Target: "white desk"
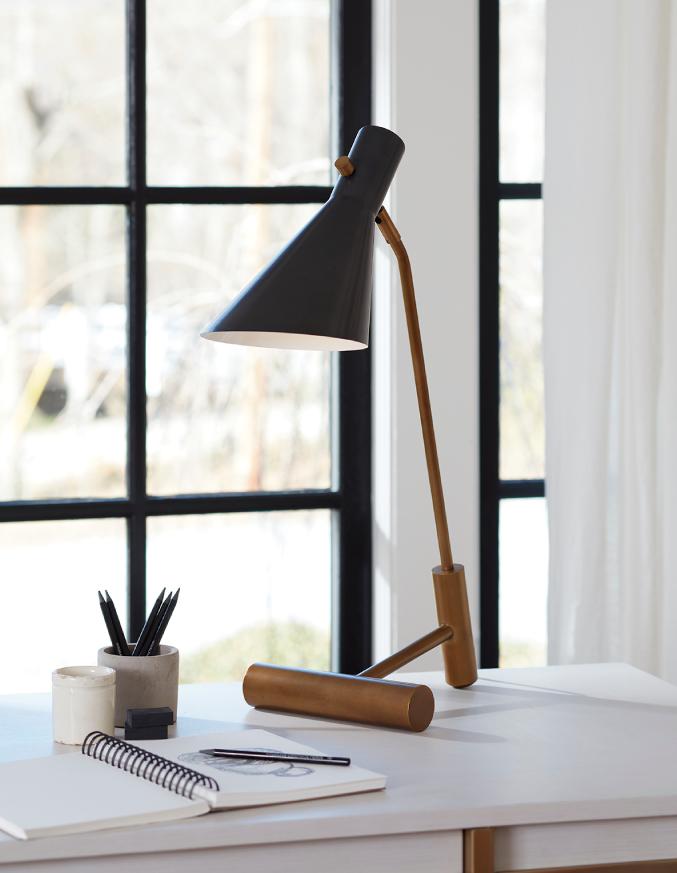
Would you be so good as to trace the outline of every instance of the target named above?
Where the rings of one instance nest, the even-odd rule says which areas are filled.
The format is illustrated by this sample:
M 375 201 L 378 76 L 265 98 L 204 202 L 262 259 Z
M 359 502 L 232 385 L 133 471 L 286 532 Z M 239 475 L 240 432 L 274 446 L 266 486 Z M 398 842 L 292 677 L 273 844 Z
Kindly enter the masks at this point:
M 351 756 L 356 763 L 389 775 L 386 791 L 316 801 L 213 814 L 182 822 L 23 842 L 0 835 L 0 870 L 107 873 L 188 870 L 192 873 L 272 871 L 279 873 L 311 871 L 463 873 L 463 832 L 477 828 L 495 828 L 495 870 L 518 870 L 651 859 L 677 859 L 677 688 L 624 665 L 481 671 L 480 682 L 470 690 L 448 689 L 439 673 L 406 674 L 408 679 L 429 683 L 436 694 L 436 715 L 428 731 L 418 735 L 253 711 L 245 705 L 238 685 L 185 686 L 181 689 L 179 733 L 207 733 L 222 728 L 263 727 L 327 751 Z M 48 695 L 0 697 L 0 761 L 68 751 L 52 745 Z

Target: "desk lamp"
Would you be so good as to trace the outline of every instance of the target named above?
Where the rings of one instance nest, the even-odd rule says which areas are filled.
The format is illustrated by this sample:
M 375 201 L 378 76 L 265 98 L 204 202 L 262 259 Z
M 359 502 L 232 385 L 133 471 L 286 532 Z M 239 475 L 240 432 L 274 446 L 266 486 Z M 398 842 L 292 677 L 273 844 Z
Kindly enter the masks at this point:
M 460 688 L 475 683 L 477 671 L 463 566 L 453 562 L 409 256 L 394 224 L 382 204 L 405 148 L 401 139 L 388 129 L 368 125 L 359 131 L 348 156 L 340 157 L 335 164 L 340 176 L 327 203 L 275 258 L 201 334 L 204 338 L 229 343 L 274 348 L 349 351 L 364 349 L 368 344 L 375 226 L 393 250 L 399 267 L 439 550 L 440 563 L 431 570 L 439 627 L 356 676 L 289 668 L 257 663 L 249 667 L 243 682 L 244 698 L 255 707 L 422 732 L 431 723 L 435 701 L 428 686 L 385 680 L 387 676 L 433 648 L 441 646 L 447 684 Z

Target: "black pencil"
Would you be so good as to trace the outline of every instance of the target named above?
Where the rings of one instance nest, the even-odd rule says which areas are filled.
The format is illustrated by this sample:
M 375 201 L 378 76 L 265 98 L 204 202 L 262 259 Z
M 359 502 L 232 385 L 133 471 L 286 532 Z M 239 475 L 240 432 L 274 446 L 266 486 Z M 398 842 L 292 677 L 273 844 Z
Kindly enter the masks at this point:
M 148 654 L 152 655 L 156 653 L 156 649 L 159 649 L 160 642 L 168 624 L 177 602 L 180 590 L 179 588 L 170 601 L 167 607 L 164 611 L 153 638 L 148 648 Z
M 347 757 L 275 752 L 266 752 L 257 750 L 216 749 L 202 749 L 199 753 L 218 758 L 225 758 L 242 759 L 256 761 L 275 761 L 293 763 L 301 763 L 346 766 L 350 765 L 351 759 Z
M 150 646 L 154 639 L 156 632 L 164 614 L 168 608 L 171 601 L 172 593 L 171 591 L 161 605 L 152 624 L 147 638 L 139 653 L 142 656 L 147 656 L 150 652 Z
M 132 655 L 137 656 L 142 654 L 143 649 L 148 642 L 148 638 L 155 621 L 157 615 L 162 605 L 166 588 L 163 588 L 160 594 L 157 598 L 149 614 L 135 645 Z
M 121 654 L 125 655 L 129 655 L 129 647 L 118 616 L 113 600 L 107 590 L 105 590 L 106 597 L 106 601 L 109 611 L 114 631 L 119 643 L 121 650 Z
M 98 593 L 101 610 L 112 645 L 113 652 L 118 655 L 122 655 L 123 653 L 120 647 L 119 641 L 117 640 L 107 604 L 100 591 Z

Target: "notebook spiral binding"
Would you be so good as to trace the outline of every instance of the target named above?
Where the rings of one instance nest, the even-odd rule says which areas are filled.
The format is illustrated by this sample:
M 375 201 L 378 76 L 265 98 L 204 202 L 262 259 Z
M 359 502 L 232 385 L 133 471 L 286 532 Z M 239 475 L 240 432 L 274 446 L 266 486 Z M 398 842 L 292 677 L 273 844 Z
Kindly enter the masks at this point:
M 183 796 L 192 799 L 195 787 L 200 785 L 219 792 L 219 786 L 215 779 L 119 739 L 95 730 L 86 736 L 82 746 L 82 754 L 102 761 Z

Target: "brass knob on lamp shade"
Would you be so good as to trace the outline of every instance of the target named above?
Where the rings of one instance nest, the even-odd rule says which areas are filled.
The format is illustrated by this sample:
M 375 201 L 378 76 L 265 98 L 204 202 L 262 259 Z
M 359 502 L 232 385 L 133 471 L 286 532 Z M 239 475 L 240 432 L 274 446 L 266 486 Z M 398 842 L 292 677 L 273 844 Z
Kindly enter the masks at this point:
M 335 168 L 337 169 L 340 175 L 346 177 L 351 176 L 355 172 L 355 168 L 349 157 L 344 155 L 336 159 L 334 163 Z

